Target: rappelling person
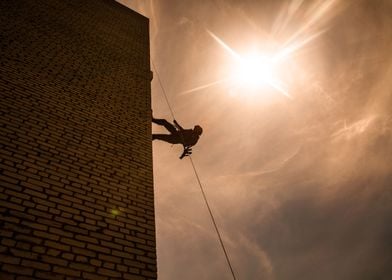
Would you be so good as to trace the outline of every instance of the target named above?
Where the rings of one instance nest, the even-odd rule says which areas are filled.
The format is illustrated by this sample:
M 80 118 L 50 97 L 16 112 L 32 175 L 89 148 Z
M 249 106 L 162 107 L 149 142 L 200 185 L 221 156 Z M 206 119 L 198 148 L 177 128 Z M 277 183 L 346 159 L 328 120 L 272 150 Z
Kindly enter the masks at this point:
M 181 159 L 186 156 L 192 155 L 192 149 L 191 147 L 195 145 L 198 141 L 203 131 L 200 125 L 195 125 L 193 129 L 185 129 L 179 125 L 177 121 L 173 120 L 174 125 L 164 119 L 157 119 L 153 117 L 152 120 L 153 123 L 163 126 L 171 133 L 169 134 L 152 134 L 152 140 L 159 140 L 167 142 L 173 144 L 183 144 L 184 150 L 180 158 Z

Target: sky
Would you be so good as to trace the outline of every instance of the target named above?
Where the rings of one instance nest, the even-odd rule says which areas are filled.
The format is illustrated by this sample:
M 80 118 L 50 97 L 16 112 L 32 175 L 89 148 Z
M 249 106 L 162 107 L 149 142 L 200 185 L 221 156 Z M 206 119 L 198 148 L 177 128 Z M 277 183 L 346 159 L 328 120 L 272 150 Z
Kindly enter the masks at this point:
M 230 0 L 164 0 L 118 0 L 120 2 L 150 19 L 151 58 L 155 66 L 152 84 L 152 107 L 155 118 L 173 119 L 158 82 L 159 75 L 177 120 L 184 127 L 203 126 L 204 132 L 192 155 L 196 167 L 222 236 L 237 279 L 285 280 L 290 279 L 392 279 L 392 55 L 392 0 L 281 0 L 238 1 Z M 182 148 L 155 141 L 153 145 L 158 267 L 158 279 L 163 280 L 182 279 L 193 280 L 232 279 L 189 160 L 178 160 Z M 264 65 L 245 75 L 253 76 L 256 71 L 260 84 L 250 86 L 250 80 L 238 81 L 238 71 L 249 54 L 258 54 Z M 153 132 L 164 132 L 161 128 L 153 125 Z

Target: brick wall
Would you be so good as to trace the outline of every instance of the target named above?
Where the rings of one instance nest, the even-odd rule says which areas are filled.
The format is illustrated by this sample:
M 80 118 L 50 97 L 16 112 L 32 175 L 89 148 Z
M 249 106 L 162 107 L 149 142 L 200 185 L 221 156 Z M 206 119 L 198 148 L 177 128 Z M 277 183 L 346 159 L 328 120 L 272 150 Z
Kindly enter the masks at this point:
M 112 0 L 29 0 L 6 0 L 0 2 L 0 179 L 0 279 L 156 279 L 156 266 L 151 134 L 149 41 L 148 30 L 148 19 L 124 7 Z

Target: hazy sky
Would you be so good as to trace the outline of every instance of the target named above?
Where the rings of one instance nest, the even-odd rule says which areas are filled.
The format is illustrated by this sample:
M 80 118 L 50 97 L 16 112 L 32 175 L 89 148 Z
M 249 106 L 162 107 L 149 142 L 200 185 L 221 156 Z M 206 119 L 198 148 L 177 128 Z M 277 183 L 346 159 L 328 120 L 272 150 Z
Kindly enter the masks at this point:
M 161 77 L 177 119 L 186 128 L 199 123 L 204 129 L 200 142 L 194 149 L 194 160 L 220 229 L 238 279 L 302 279 L 306 280 L 321 279 L 392 279 L 392 0 L 327 0 L 313 1 L 291 0 L 228 1 L 172 0 L 122 0 L 124 4 L 150 18 L 151 56 Z M 157 229 L 158 275 L 160 280 L 184 279 L 189 280 L 232 279 L 188 159 L 178 160 L 182 148 L 154 141 L 154 168 Z M 240 57 L 254 50 L 268 56 L 284 53 L 275 74 L 289 96 L 267 84 L 256 90 L 240 86 L 229 79 L 198 91 L 189 90 L 224 79 L 236 63 L 233 54 L 209 34 L 217 36 Z M 158 84 L 157 73 L 153 73 L 152 92 L 154 116 L 172 119 Z

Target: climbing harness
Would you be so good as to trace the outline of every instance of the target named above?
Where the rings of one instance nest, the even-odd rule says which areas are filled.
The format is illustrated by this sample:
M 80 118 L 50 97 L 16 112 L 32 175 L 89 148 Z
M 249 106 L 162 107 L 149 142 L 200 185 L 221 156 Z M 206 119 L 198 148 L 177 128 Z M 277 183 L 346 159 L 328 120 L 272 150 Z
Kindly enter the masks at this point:
M 201 191 L 202 195 L 210 216 L 218 238 L 228 265 L 232 276 L 234 280 L 238 279 L 236 277 L 230 260 L 222 238 L 216 222 L 205 193 L 199 176 L 191 155 L 192 152 L 191 149 L 186 152 L 184 148 L 184 153 L 182 154 L 180 158 L 181 158 L 188 155 L 196 178 Z M 169 101 L 158 72 L 153 61 L 151 61 L 155 72 L 157 76 L 160 87 L 165 99 L 171 114 L 172 117 L 175 121 L 175 118 L 174 113 Z

